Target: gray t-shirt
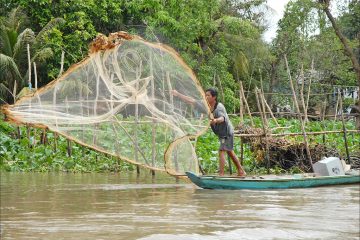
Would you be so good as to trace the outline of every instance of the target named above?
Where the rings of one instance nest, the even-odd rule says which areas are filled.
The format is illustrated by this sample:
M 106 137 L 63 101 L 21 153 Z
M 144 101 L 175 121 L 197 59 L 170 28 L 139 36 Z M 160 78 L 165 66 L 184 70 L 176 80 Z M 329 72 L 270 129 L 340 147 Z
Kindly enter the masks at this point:
M 223 104 L 221 103 L 217 103 L 217 105 L 213 112 L 214 118 L 224 117 L 225 122 L 214 124 L 216 125 L 211 125 L 211 127 L 214 133 L 220 138 L 225 138 L 229 136 L 233 135 L 234 131 L 233 127 L 227 113 L 225 108 Z

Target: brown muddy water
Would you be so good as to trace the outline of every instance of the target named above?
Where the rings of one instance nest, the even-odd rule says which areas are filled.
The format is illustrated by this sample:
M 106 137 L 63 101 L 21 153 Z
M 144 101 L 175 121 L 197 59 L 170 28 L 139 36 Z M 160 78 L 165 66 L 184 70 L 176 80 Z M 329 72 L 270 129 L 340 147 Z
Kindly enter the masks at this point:
M 1 173 L 1 212 L 0 217 L 1 239 L 140 239 L 144 240 L 181 239 L 227 240 L 238 239 L 360 239 L 359 205 L 360 185 L 352 185 L 303 189 L 275 190 L 200 190 L 190 183 L 182 180 L 177 183 L 175 179 L 164 174 L 158 174 L 152 179 L 151 175 L 143 173 L 138 177 L 132 173 L 110 174 L 81 174 Z

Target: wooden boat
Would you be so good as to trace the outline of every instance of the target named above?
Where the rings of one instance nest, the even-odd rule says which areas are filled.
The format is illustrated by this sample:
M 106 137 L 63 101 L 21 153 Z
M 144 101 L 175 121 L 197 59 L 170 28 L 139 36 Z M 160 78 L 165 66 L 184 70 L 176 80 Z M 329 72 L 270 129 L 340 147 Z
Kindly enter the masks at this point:
M 336 185 L 343 184 L 349 184 L 360 183 L 360 176 L 358 172 L 350 175 L 324 176 L 318 176 L 306 174 L 298 174 L 283 176 L 270 176 L 254 177 L 248 176 L 244 178 L 239 177 L 213 176 L 199 176 L 191 172 L 186 172 L 189 179 L 196 185 L 202 188 L 207 189 L 276 189 L 299 188 L 305 188 L 312 187 Z

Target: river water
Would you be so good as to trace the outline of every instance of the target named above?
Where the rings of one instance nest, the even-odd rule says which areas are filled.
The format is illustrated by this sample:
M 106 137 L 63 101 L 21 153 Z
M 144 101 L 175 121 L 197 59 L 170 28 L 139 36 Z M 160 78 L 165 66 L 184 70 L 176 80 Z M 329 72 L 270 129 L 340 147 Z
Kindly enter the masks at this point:
M 352 185 L 303 189 L 277 190 L 202 190 L 183 180 L 176 182 L 175 179 L 164 174 L 157 174 L 154 178 L 143 172 L 139 177 L 132 173 L 110 174 L 71 174 L 61 173 L 57 174 L 25 173 L 1 173 L 1 235 L 1 239 L 126 239 L 161 240 L 200 239 L 209 240 L 222 239 L 226 240 L 239 239 L 360 239 L 359 204 L 360 192 L 359 185 Z

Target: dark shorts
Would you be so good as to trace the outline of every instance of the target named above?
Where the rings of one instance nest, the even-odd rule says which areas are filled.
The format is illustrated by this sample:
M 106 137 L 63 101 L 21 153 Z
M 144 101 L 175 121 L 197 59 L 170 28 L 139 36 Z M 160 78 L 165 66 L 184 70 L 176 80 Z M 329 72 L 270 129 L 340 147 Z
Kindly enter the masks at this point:
M 234 137 L 235 136 L 231 135 L 225 138 L 219 138 L 220 144 L 219 150 L 226 151 L 232 151 L 234 146 Z

